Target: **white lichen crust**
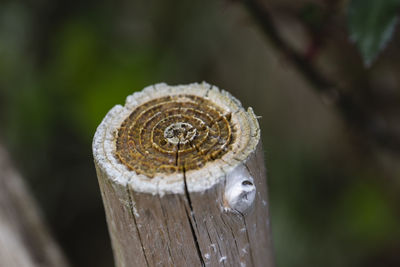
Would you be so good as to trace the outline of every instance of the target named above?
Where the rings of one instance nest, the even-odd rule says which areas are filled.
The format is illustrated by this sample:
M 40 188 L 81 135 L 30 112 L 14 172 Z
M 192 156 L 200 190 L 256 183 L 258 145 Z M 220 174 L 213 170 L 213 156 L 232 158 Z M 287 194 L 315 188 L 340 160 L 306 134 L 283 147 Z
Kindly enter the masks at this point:
M 259 126 L 256 117 L 251 108 L 246 111 L 238 100 L 229 93 L 204 82 L 200 84 L 196 83 L 186 85 L 170 86 L 163 83 L 148 87 L 127 97 L 125 106 L 117 105 L 109 111 L 97 129 L 93 141 L 93 149 L 94 159 L 98 168 L 104 173 L 115 183 L 122 185 L 129 185 L 134 191 L 162 195 L 170 193 L 176 193 L 181 194 L 185 192 L 183 173 L 159 173 L 151 178 L 128 169 L 125 165 L 120 162 L 115 156 L 117 132 L 122 123 L 132 112 L 135 108 L 151 100 L 166 96 L 185 94 L 199 96 L 212 102 L 227 114 L 232 114 L 230 119 L 236 130 L 236 137 L 229 150 L 220 158 L 207 162 L 202 168 L 186 171 L 186 180 L 188 192 L 202 192 L 221 182 L 228 182 L 231 173 L 246 162 L 250 154 L 254 152 L 260 138 Z

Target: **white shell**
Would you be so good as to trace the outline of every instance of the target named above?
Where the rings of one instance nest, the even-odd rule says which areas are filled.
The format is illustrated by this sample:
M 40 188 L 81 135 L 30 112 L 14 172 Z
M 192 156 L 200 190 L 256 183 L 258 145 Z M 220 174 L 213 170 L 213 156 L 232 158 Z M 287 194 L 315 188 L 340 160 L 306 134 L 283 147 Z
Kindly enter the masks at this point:
M 233 171 L 227 175 L 226 182 L 225 192 L 224 196 L 225 208 L 228 210 L 234 210 L 242 213 L 246 211 L 250 207 L 254 201 L 256 193 L 256 188 L 254 184 L 254 180 L 247 170 L 244 165 L 240 165 Z

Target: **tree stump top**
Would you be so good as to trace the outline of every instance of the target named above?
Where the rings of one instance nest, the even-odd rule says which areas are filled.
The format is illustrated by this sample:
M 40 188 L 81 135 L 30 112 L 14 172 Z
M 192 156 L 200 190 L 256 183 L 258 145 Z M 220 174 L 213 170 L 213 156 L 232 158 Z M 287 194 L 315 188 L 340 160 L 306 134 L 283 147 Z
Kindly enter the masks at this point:
M 125 106 L 118 105 L 110 110 L 98 128 L 94 137 L 93 146 L 95 160 L 99 167 L 115 182 L 122 185 L 129 184 L 134 191 L 162 195 L 166 193 L 185 193 L 185 181 L 188 192 L 202 192 L 223 180 L 225 176 L 245 161 L 255 149 L 260 139 L 259 125 L 251 107 L 246 111 L 238 100 L 229 93 L 207 83 L 195 84 L 172 86 L 164 84 L 157 84 L 146 88 L 127 97 Z

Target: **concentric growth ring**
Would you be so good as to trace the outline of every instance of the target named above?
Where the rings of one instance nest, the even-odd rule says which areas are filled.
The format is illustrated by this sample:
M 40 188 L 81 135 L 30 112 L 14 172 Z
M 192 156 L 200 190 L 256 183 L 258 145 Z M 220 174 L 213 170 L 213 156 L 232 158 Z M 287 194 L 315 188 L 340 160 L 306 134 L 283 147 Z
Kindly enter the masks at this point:
M 231 121 L 231 113 L 226 113 L 214 103 L 200 96 L 188 94 L 177 94 L 179 95 L 165 96 L 151 100 L 136 107 L 132 112 L 122 123 L 117 131 L 116 150 L 116 155 L 120 162 L 138 174 L 143 174 L 150 178 L 159 173 L 171 174 L 177 172 L 193 170 L 203 167 L 206 163 L 222 157 L 231 147 L 235 140 L 235 127 Z

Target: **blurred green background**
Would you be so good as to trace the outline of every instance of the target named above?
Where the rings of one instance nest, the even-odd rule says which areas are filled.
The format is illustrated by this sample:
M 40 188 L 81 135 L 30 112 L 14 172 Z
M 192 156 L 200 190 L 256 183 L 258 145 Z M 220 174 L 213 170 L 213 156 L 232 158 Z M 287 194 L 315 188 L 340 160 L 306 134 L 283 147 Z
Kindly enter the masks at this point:
M 179 84 L 206 81 L 227 90 L 240 99 L 245 107 L 252 106 L 260 119 L 267 165 L 272 227 L 277 266 L 400 266 L 400 178 L 399 155 L 382 149 L 352 131 L 326 97 L 315 92 L 284 55 L 271 45 L 239 1 L 185 0 L 115 1 L 40 0 L 14 1 L 3 0 L 0 4 L 0 136 L 17 167 L 29 184 L 53 233 L 73 266 L 113 266 L 111 249 L 91 151 L 91 141 L 97 125 L 112 106 L 123 103 L 126 96 L 148 85 L 160 82 Z M 383 93 L 398 96 L 400 87 L 399 72 L 400 42 L 397 34 L 375 64 L 366 71 L 357 51 L 346 36 L 345 21 L 345 0 L 338 3 L 334 19 L 335 27 L 325 34 L 329 36 L 315 62 L 334 80 L 344 84 L 357 78 L 388 89 Z M 318 23 L 329 1 L 272 1 L 267 1 L 279 30 L 295 50 L 302 51 L 310 39 L 299 19 Z

